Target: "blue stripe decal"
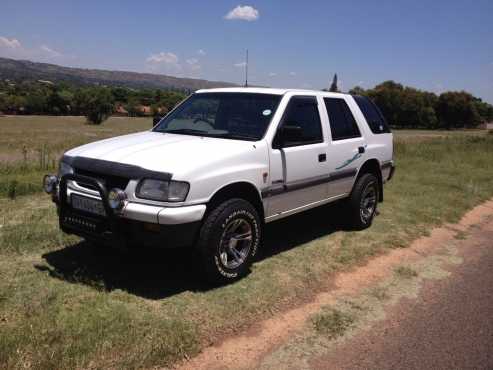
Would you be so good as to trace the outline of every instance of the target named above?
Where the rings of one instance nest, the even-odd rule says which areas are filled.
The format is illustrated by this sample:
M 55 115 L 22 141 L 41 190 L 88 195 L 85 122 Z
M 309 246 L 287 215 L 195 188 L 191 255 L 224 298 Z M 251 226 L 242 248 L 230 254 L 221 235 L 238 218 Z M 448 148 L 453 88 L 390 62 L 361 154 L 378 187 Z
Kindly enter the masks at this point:
M 347 160 L 341 165 L 340 166 L 335 168 L 337 170 L 341 169 L 347 166 L 361 157 L 362 157 L 362 154 L 358 152 L 351 158 Z M 367 145 L 364 145 L 365 149 L 367 148 Z

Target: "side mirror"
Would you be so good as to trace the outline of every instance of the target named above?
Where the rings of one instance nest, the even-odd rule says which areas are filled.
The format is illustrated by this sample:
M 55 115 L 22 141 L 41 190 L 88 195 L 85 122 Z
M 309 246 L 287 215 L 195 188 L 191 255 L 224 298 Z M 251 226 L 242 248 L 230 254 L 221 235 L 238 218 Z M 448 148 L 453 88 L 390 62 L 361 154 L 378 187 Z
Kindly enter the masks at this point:
M 277 149 L 287 146 L 293 143 L 296 143 L 302 141 L 303 135 L 303 131 L 301 127 L 295 124 L 284 124 L 277 133 L 276 138 L 273 146 Z

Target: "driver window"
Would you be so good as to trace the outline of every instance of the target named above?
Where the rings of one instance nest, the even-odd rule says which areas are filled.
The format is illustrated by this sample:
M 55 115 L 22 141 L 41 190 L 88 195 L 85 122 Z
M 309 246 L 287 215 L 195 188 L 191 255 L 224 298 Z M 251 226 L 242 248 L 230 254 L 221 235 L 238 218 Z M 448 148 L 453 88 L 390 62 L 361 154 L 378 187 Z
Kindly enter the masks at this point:
M 323 142 L 323 137 L 321 124 L 316 97 L 308 96 L 295 96 L 290 99 L 281 123 L 279 133 L 287 126 L 287 130 L 297 133 L 294 135 L 284 135 L 283 147 L 305 145 Z

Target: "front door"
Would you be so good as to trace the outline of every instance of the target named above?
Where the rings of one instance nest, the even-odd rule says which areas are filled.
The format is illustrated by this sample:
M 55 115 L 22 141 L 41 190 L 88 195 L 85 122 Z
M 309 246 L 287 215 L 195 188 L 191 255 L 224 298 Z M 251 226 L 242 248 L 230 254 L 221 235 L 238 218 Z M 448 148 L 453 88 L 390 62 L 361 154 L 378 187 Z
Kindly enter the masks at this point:
M 278 128 L 276 136 L 273 142 L 273 148 L 270 156 L 271 178 L 272 183 L 268 195 L 268 215 L 273 216 L 300 208 L 327 198 L 327 178 L 329 174 L 327 162 L 327 144 L 325 140 L 320 118 L 319 108 L 316 96 L 292 96 L 287 106 Z

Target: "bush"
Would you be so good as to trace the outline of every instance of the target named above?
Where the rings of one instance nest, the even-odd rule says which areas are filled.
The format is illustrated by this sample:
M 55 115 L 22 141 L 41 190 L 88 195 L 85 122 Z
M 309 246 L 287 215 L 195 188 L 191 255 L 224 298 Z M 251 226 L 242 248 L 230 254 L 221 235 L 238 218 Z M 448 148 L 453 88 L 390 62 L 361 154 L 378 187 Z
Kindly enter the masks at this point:
M 109 90 L 105 88 L 96 88 L 98 89 L 85 90 L 78 96 L 80 108 L 83 112 L 87 119 L 87 122 L 93 124 L 100 124 L 108 118 L 113 112 L 113 104 L 114 106 L 113 96 Z
M 13 180 L 8 183 L 7 192 L 7 194 L 8 198 L 12 199 L 12 200 L 16 198 L 17 194 L 17 190 L 18 182 L 15 180 Z

